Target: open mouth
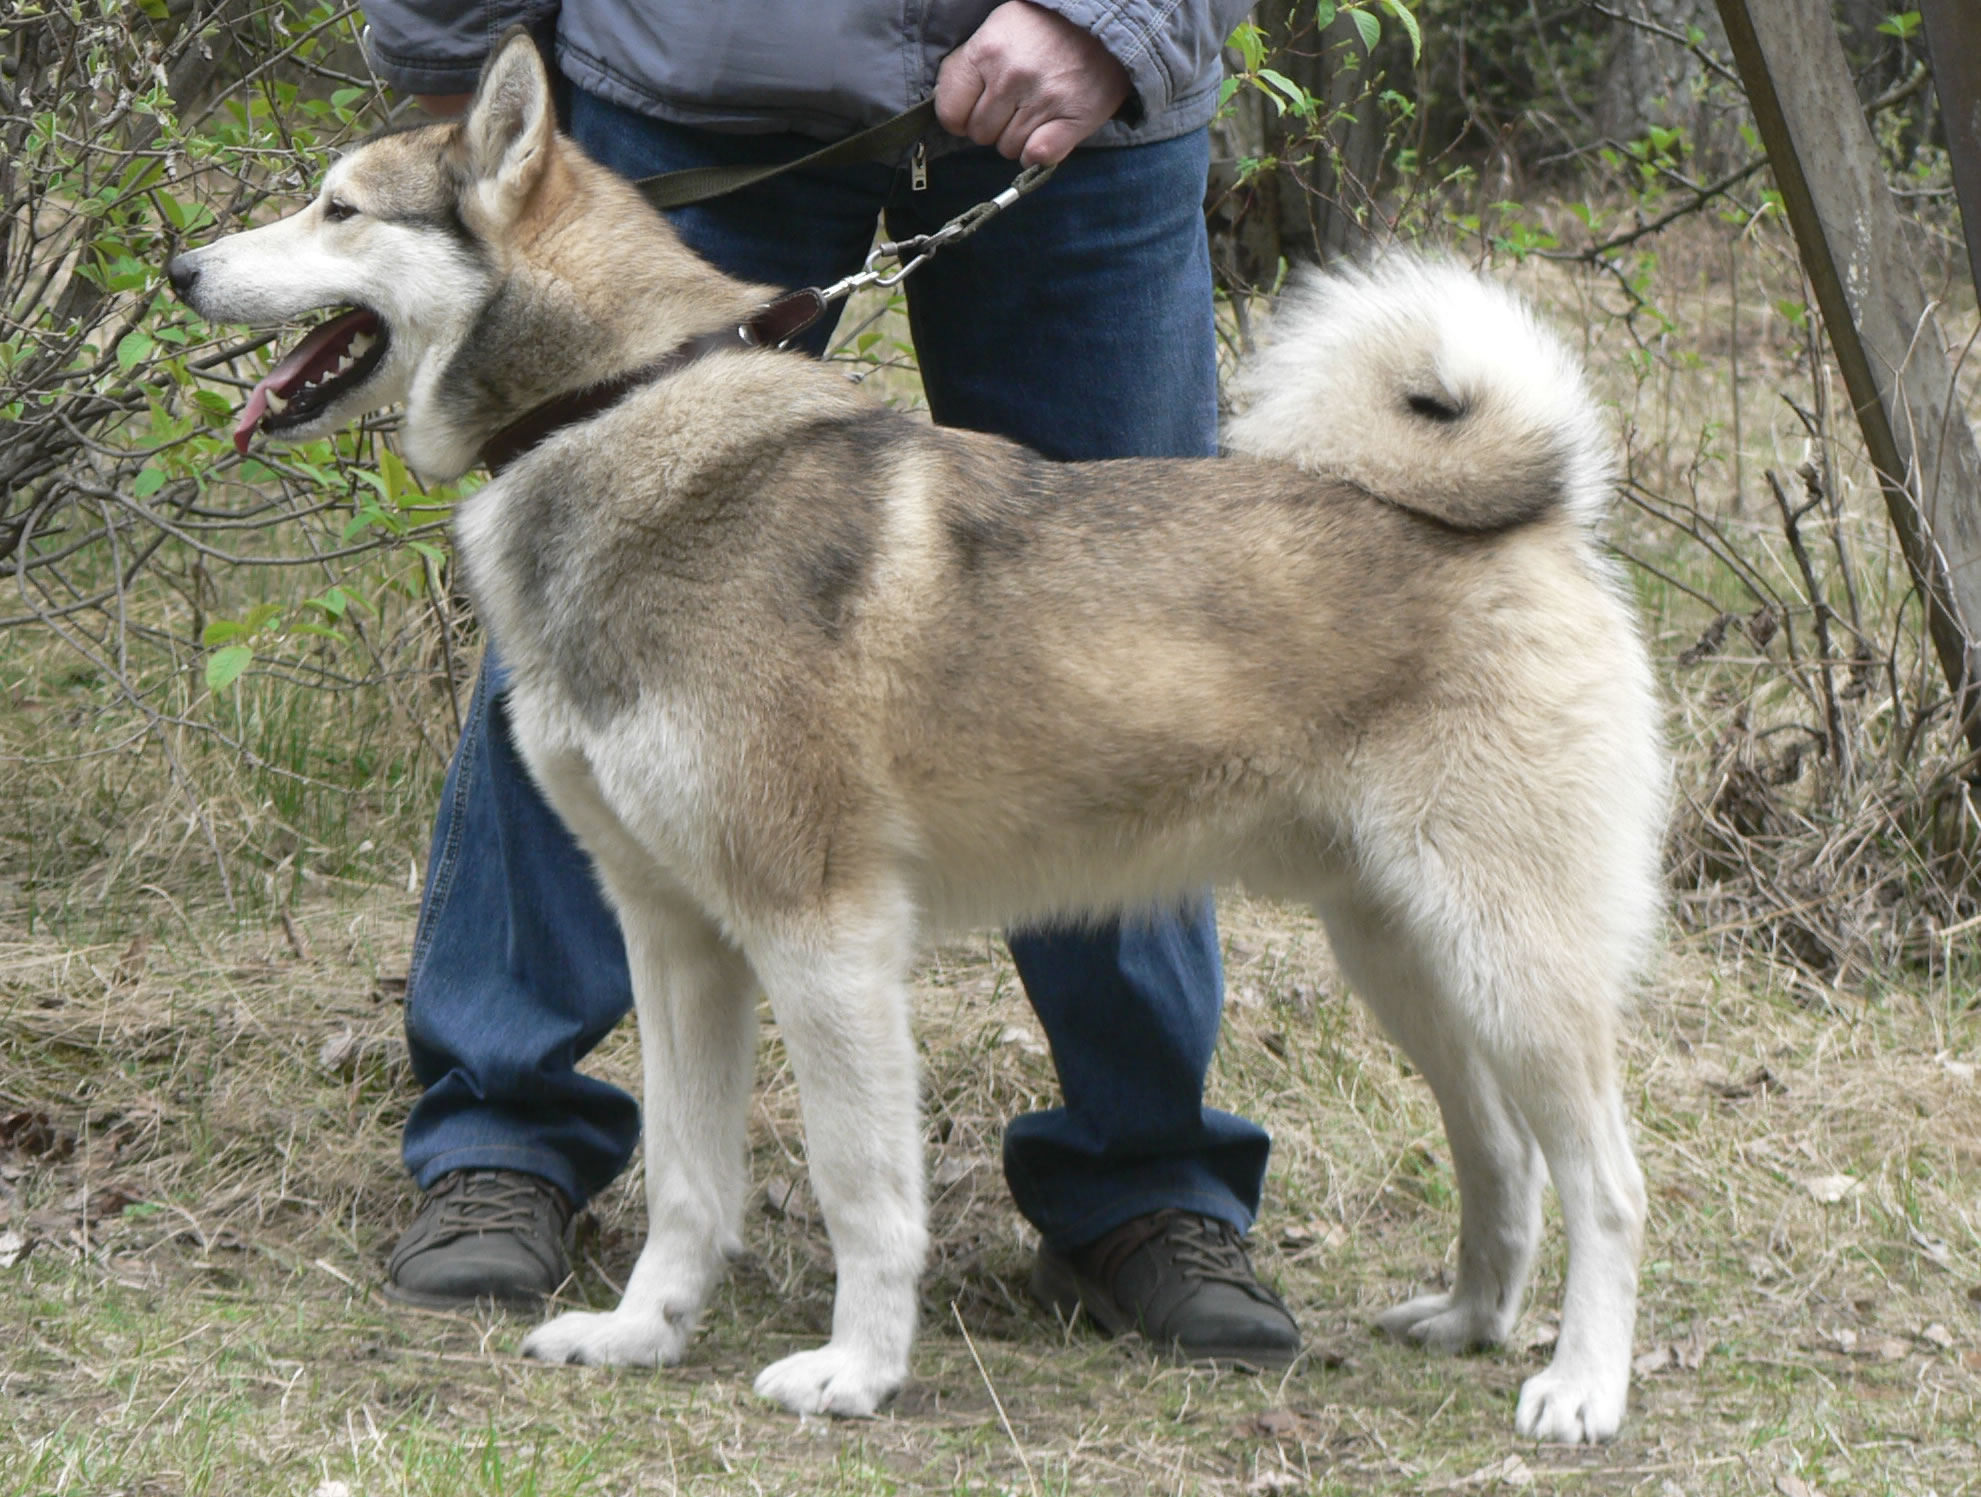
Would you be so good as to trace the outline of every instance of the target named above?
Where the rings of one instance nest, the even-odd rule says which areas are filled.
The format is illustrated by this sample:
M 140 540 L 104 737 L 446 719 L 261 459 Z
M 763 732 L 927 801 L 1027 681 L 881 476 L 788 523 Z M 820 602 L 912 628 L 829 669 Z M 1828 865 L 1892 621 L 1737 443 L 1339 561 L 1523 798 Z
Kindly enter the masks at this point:
M 256 429 L 264 427 L 274 433 L 306 422 L 319 415 L 336 399 L 361 385 L 377 367 L 388 349 L 389 335 L 377 313 L 361 307 L 341 313 L 310 331 L 252 390 L 233 430 L 236 450 L 245 455 Z

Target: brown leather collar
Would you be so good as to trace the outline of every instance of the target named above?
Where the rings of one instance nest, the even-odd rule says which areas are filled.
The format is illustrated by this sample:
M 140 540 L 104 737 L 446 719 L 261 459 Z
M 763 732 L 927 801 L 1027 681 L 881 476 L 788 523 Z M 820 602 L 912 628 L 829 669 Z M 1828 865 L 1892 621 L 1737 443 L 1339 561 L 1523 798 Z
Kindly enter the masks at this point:
M 480 462 L 494 477 L 560 430 L 607 411 L 638 388 L 667 377 L 715 352 L 782 347 L 811 324 L 825 311 L 825 301 L 816 288 L 807 288 L 785 294 L 759 309 L 745 321 L 686 340 L 663 357 L 606 380 L 557 396 L 527 411 L 494 434 L 480 449 Z

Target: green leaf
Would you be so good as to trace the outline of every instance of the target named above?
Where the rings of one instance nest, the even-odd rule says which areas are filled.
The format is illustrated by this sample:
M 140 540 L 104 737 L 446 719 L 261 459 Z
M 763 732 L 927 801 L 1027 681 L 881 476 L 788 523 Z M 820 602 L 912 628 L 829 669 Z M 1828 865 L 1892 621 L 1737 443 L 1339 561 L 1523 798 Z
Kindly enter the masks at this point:
M 127 334 L 120 340 L 116 352 L 117 359 L 123 371 L 128 374 L 134 367 L 151 353 L 155 346 L 153 338 L 141 329 Z
M 1369 12 L 1357 9 L 1349 12 L 1366 50 L 1373 52 L 1380 39 L 1381 29 L 1379 19 Z
M 1421 58 L 1422 36 L 1417 18 L 1411 12 L 1404 0 L 1383 0 L 1384 6 L 1398 21 L 1410 38 L 1413 65 Z
M 218 650 L 208 659 L 205 674 L 207 686 L 216 693 L 232 685 L 252 661 L 254 653 L 250 647 L 242 645 L 229 645 Z
M 390 447 L 379 447 L 378 452 L 379 469 L 384 482 L 386 495 L 394 504 L 403 505 L 410 494 L 417 492 L 417 486 L 402 459 Z
M 247 632 L 244 626 L 237 621 L 228 619 L 216 619 L 208 622 L 202 631 L 201 642 L 211 647 L 239 637 Z
M 1333 0 L 1317 0 L 1316 11 L 1316 19 L 1318 27 L 1324 30 L 1333 23 L 1337 15 L 1337 7 Z
M 1267 45 L 1265 33 L 1257 24 L 1248 21 L 1240 24 L 1232 32 L 1228 42 L 1239 54 L 1247 71 L 1256 71 L 1263 63 L 1267 54 Z
M 134 481 L 132 491 L 135 498 L 146 499 L 163 487 L 167 480 L 167 475 L 163 470 L 155 466 L 147 465 L 140 472 Z
M 1275 70 L 1260 68 L 1257 75 L 1260 79 L 1285 96 L 1296 113 L 1305 115 L 1314 109 L 1314 101 L 1302 87 Z

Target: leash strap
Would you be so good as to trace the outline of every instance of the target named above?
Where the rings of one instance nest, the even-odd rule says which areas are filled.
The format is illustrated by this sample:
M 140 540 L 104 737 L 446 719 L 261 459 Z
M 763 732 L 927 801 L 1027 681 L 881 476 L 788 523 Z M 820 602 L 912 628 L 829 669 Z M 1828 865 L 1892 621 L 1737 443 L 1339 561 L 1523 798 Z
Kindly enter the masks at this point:
M 789 292 L 753 312 L 747 320 L 690 338 L 660 358 L 611 378 L 555 397 L 529 410 L 488 439 L 479 455 L 482 464 L 495 476 L 561 429 L 609 410 L 636 389 L 670 375 L 716 352 L 764 348 L 781 349 L 824 314 L 830 304 L 867 285 L 894 286 L 948 244 L 964 239 L 1053 175 L 1052 165 L 1025 168 L 1003 192 L 962 212 L 929 234 L 874 244 L 861 271 L 823 288 L 809 287 Z M 920 123 L 933 116 L 932 99 L 878 127 L 793 163 L 768 167 L 700 169 L 645 179 L 635 184 L 659 207 L 706 199 L 799 166 L 876 159 L 871 150 L 892 157 L 903 143 L 919 139 Z M 910 120 L 919 122 L 913 132 L 905 130 Z M 696 179 L 684 188 L 679 179 Z
M 881 123 L 790 162 L 741 166 L 705 166 L 642 178 L 634 184 L 655 208 L 664 210 L 710 199 L 792 170 L 866 162 L 897 162 L 919 142 L 936 120 L 932 96 Z

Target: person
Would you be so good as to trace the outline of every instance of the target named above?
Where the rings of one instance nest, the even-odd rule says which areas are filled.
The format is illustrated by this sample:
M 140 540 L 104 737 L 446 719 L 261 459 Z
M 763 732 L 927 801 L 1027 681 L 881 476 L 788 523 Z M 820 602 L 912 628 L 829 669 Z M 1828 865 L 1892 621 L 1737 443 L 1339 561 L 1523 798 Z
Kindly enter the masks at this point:
M 1010 184 L 1013 162 L 1059 162 L 1054 178 L 975 236 L 946 249 L 905 283 L 911 331 L 933 419 L 1013 437 L 1056 459 L 1211 455 L 1216 449 L 1216 347 L 1202 198 L 1224 37 L 1242 4 L 959 0 L 920 8 L 861 1 L 647 7 L 620 0 L 568 0 L 556 17 L 554 59 L 568 83 L 568 130 L 594 158 L 632 178 L 691 167 L 792 161 L 935 92 L 938 120 L 956 140 L 919 147 L 909 162 L 800 169 L 671 215 L 686 244 L 734 276 L 786 287 L 828 284 L 860 266 L 881 218 L 895 238 L 930 230 Z M 414 1304 L 536 1300 L 563 1281 L 571 1215 L 621 1171 L 638 1136 L 637 1104 L 576 1065 L 631 1006 L 619 932 L 578 847 L 534 789 L 508 738 L 502 663 L 490 650 L 444 788 L 411 965 L 405 1023 L 421 1095 L 404 1127 L 404 1160 L 427 1200 L 389 1259 L 388 1294 Z M 1171 1354 L 1283 1366 L 1300 1345 L 1293 1317 L 1255 1275 L 1242 1243 L 1256 1211 L 1270 1142 L 1257 1125 L 1203 1105 L 1202 1087 L 1217 1033 L 1222 977 L 1209 897 L 1179 914 L 1009 935 L 1015 966 L 1050 1041 L 1065 1105 L 1010 1122 L 1003 1161 L 1015 1203 L 1042 1235 L 1030 1287 L 1067 1317 L 1077 1308 L 1110 1334 L 1134 1329 Z M 464 108 L 488 43 L 511 21 L 545 22 L 541 5 L 365 0 L 368 52 L 383 79 L 443 115 Z M 827 347 L 831 317 L 801 340 L 816 355 Z

